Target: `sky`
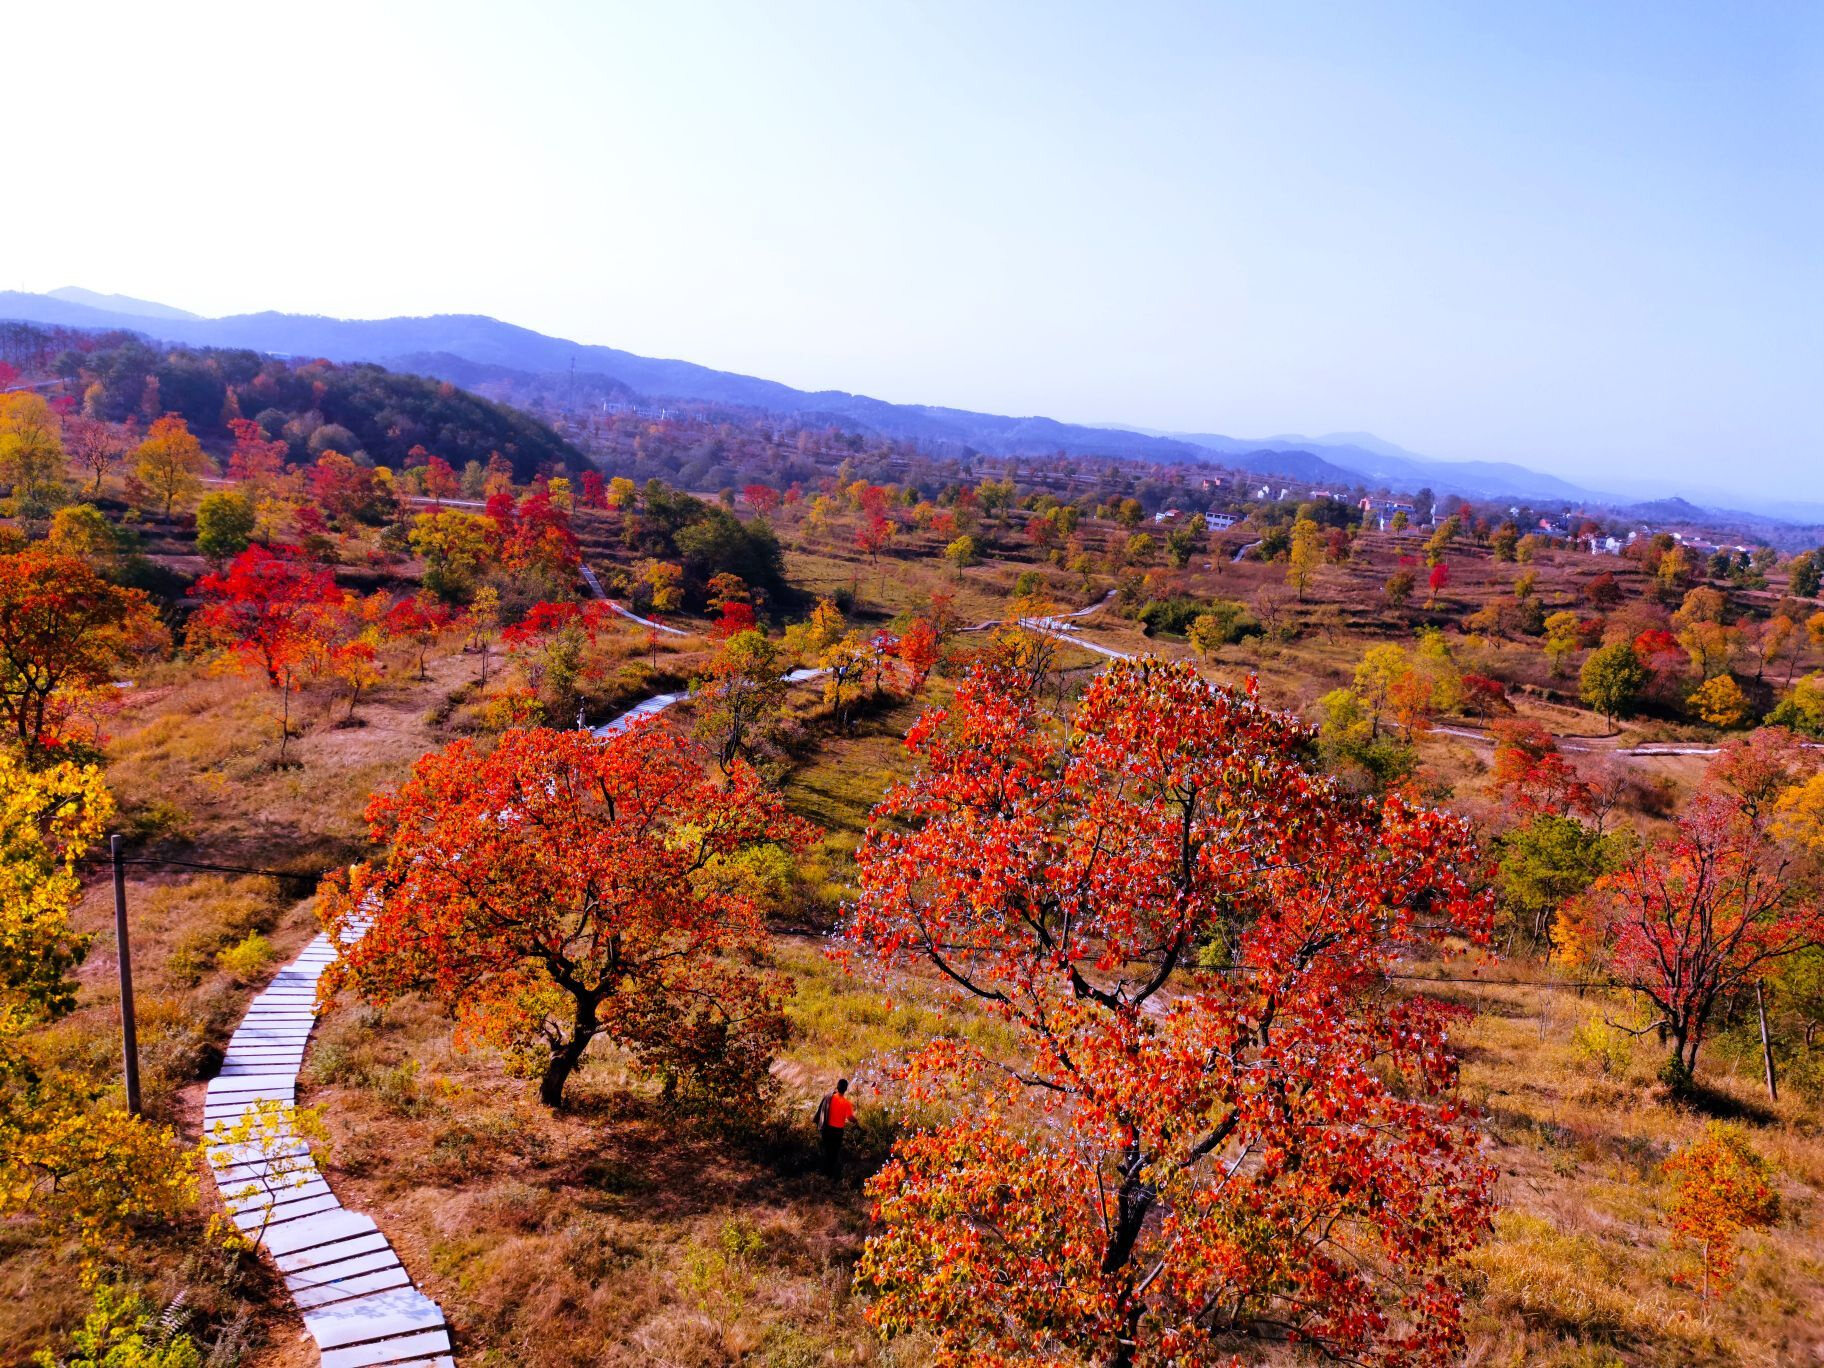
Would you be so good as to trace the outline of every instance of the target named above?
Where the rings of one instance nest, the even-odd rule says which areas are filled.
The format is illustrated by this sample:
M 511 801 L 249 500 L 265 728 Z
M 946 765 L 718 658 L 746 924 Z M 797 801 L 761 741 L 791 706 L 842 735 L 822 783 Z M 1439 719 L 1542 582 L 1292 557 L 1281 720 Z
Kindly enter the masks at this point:
M 82 285 L 217 315 L 266 309 L 355 317 L 475 311 L 576 340 L 891 400 L 1232 436 L 1367 431 L 1435 458 L 1512 460 L 1578 479 L 1824 500 L 1824 5 L 1811 3 L 1213 4 L 471 4 L 135 4 L 26 7 L 9 19 L 8 97 L 13 170 L 0 224 L 0 290 Z

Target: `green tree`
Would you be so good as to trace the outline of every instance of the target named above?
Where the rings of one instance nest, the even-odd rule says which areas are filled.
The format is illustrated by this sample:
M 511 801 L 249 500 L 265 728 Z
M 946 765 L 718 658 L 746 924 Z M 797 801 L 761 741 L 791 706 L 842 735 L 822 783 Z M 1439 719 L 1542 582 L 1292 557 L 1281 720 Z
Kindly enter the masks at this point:
M 754 761 L 772 749 L 780 724 L 787 685 L 778 647 L 758 630 L 737 631 L 723 643 L 708 668 L 694 698 L 697 736 L 713 749 L 723 774 L 730 774 L 737 757 Z
M 1165 542 L 1166 555 L 1173 568 L 1183 569 L 1188 565 L 1196 547 L 1196 530 L 1194 525 L 1188 524 L 1177 528 L 1168 533 Z
M 979 558 L 978 544 L 973 536 L 965 534 L 950 542 L 944 552 L 946 559 L 958 570 L 976 564 Z
M 1802 552 L 1795 556 L 1789 564 L 1790 592 L 1799 598 L 1812 598 L 1817 596 L 1820 588 L 1820 581 L 1824 576 L 1821 572 L 1817 554 L 1812 552 Z
M 1629 715 L 1649 682 L 1649 674 L 1629 641 L 1617 641 L 1597 649 L 1584 662 L 1580 676 L 1580 691 L 1583 702 L 1602 712 L 1610 729 L 1614 730 L 1616 719 Z
M 1506 917 L 1512 927 L 1527 936 L 1535 949 L 1542 947 L 1552 932 L 1554 916 L 1561 905 L 1586 891 L 1608 869 L 1614 842 L 1573 817 L 1545 813 L 1533 816 L 1501 839 L 1497 884 Z
M 196 512 L 196 543 L 199 553 L 218 566 L 246 549 L 253 539 L 256 522 L 254 507 L 247 497 L 237 491 L 219 491 L 206 495 L 201 501 Z

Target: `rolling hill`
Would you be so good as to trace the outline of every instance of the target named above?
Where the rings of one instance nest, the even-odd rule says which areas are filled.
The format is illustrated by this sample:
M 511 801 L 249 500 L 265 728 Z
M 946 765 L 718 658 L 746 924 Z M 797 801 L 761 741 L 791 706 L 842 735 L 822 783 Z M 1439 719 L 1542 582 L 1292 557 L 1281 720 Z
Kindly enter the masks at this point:
M 588 399 L 641 397 L 763 410 L 894 439 L 1007 455 L 1053 452 L 1174 462 L 1219 462 L 1258 473 L 1306 482 L 1452 493 L 1471 498 L 1615 505 L 1627 500 L 1511 463 L 1432 460 L 1359 431 L 1312 438 L 1291 434 L 1262 439 L 1138 430 L 1132 427 L 1070 424 L 1041 416 L 1005 416 L 937 406 L 895 403 L 840 391 L 805 391 L 771 380 L 549 336 L 483 315 L 460 314 L 357 320 L 268 312 L 209 319 L 162 304 L 68 287 L 46 294 L 0 292 L 0 318 L 93 329 L 124 329 L 194 346 L 253 349 L 283 357 L 374 362 L 471 385 L 484 378 L 537 380 L 551 394 L 573 373 L 588 379 Z

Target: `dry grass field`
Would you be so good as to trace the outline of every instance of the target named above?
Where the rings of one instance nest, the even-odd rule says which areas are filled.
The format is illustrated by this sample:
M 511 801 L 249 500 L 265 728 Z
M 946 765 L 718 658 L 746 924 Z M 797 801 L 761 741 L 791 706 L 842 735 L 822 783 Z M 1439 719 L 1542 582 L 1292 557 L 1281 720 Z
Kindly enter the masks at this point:
M 549 1113 L 495 1051 L 454 1047 L 450 1020 L 416 999 L 377 1010 L 344 1000 L 328 1009 L 306 1060 L 301 1101 L 324 1108 L 328 1177 L 345 1204 L 381 1222 L 419 1285 L 446 1309 L 466 1365 L 917 1365 L 925 1355 L 916 1339 L 882 1343 L 865 1326 L 849 1281 L 869 1221 L 858 1183 L 913 1115 L 886 1084 L 886 1063 L 934 1034 L 972 1034 L 993 1047 L 996 1027 L 924 978 L 879 987 L 851 980 L 820 939 L 848 887 L 849 862 L 874 800 L 909 763 L 900 739 L 916 714 L 951 687 L 939 676 L 922 699 L 863 711 L 847 729 L 831 724 L 812 686 L 791 696 L 795 739 L 780 772 L 789 806 L 825 830 L 778 910 L 775 958 L 793 979 L 792 1041 L 775 1067 L 781 1099 L 765 1125 L 733 1135 L 707 1117 L 676 1115 L 606 1046 L 595 1049 L 567 1113 Z M 1767 1105 L 1753 1070 L 1722 1057 L 1707 1061 L 1705 1104 L 1675 1103 L 1655 1080 L 1656 1051 L 1601 1027 L 1626 1002 L 1566 988 L 1441 984 L 1437 992 L 1477 1013 L 1458 1035 L 1466 1094 L 1480 1112 L 1503 1208 L 1491 1238 L 1462 1275 L 1472 1291 L 1470 1363 L 1481 1365 L 1767 1365 L 1824 1362 L 1824 1128 L 1817 1103 L 1797 1094 Z M 398 783 L 418 754 L 491 723 L 471 652 L 433 651 L 424 681 L 398 660 L 347 723 L 341 698 L 307 693 L 296 700 L 290 763 L 277 766 L 273 698 L 257 684 L 166 664 L 145 673 L 110 720 L 109 777 L 135 850 L 148 858 L 248 866 L 307 877 L 241 876 L 135 864 L 129 876 L 148 1109 L 196 1136 L 203 1086 L 242 1007 L 264 978 L 317 930 L 309 875 L 364 855 L 366 797 Z M 1517 568 L 1464 554 L 1444 605 L 1390 610 L 1378 588 L 1407 545 L 1369 535 L 1350 564 L 1324 569 L 1304 601 L 1282 606 L 1292 631 L 1221 648 L 1205 667 L 1227 681 L 1256 676 L 1267 702 L 1302 710 L 1349 678 L 1366 645 L 1450 621 L 1512 584 Z M 1740 1289 L 1708 1310 L 1675 1277 L 1683 1259 L 1669 1248 L 1658 1165 L 1712 1113 L 1738 1117 L 1780 1172 L 1783 1216 L 1775 1230 L 1747 1237 Z M 838 537 L 788 534 L 787 576 L 807 596 L 840 596 L 853 626 L 885 627 L 947 595 L 964 625 L 1001 618 L 1023 572 L 1063 609 L 1103 597 L 1008 538 L 981 564 L 956 570 L 914 540 L 873 566 Z M 150 1259 L 155 1288 L 204 1285 L 250 1346 L 244 1362 L 275 1367 L 310 1362 L 295 1314 L 254 1261 L 210 1266 L 173 1242 Z M 53 1275 L 60 1252 L 0 1231 L 0 1364 L 16 1366 L 77 1314 L 82 1298 Z M 1509 677 L 1522 714 L 1597 745 L 1699 734 L 1672 721 L 1633 725 L 1615 740 L 1551 678 L 1536 647 L 1451 634 L 1462 664 Z M 54 1052 L 101 1074 L 114 1067 L 116 994 L 110 889 L 98 875 L 77 912 L 97 944 L 82 972 L 81 1010 L 54 1029 Z M 589 696 L 596 717 L 693 675 L 710 649 L 702 637 L 653 645 L 632 628 L 605 647 L 615 665 Z M 857 1079 L 861 1128 L 847 1183 L 833 1188 L 813 1172 L 811 1106 L 839 1071 Z M 1432 793 L 1472 814 L 1485 812 L 1486 744 L 1439 730 L 1421 740 L 1422 779 Z M 1175 592 L 1252 601 L 1282 586 L 1283 567 L 1231 560 L 1232 539 L 1171 580 Z M 1082 629 L 1109 649 L 1192 655 L 1182 639 L 1148 636 L 1113 603 Z M 1547 603 L 1572 603 L 1582 580 L 1615 564 L 1565 556 L 1536 566 Z M 1704 762 L 1678 756 L 1629 762 L 1668 794 L 1689 791 Z M 1549 979 L 1539 962 L 1488 960 L 1486 978 Z M 1065 677 L 1085 680 L 1103 660 L 1061 645 Z M 613 541 L 600 536 L 590 554 L 611 570 Z

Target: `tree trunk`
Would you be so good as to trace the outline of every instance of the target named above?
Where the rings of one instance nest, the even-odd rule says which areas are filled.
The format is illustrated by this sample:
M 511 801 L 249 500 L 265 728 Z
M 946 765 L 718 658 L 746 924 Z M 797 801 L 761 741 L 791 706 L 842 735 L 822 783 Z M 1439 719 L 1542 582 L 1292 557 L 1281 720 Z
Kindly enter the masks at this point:
M 554 1110 L 562 1107 L 564 1089 L 568 1079 L 579 1065 L 583 1055 L 598 1030 L 598 1000 L 592 993 L 576 997 L 575 1021 L 571 1038 L 553 1052 L 540 1083 L 540 1101 Z

